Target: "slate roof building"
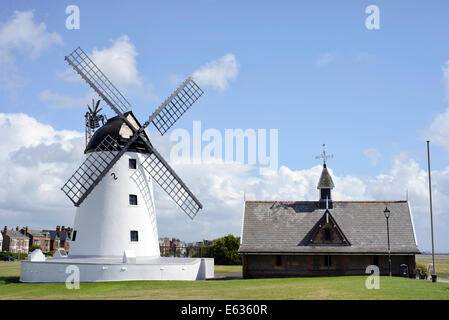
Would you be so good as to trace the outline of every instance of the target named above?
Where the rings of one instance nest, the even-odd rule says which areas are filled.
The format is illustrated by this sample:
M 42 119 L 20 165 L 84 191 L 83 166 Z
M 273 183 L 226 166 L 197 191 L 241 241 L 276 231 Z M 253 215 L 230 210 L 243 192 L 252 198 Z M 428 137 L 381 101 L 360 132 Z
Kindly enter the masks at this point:
M 2 232 L 3 241 L 2 246 L 2 251 L 8 251 L 14 253 L 28 253 L 29 247 L 29 238 L 25 235 L 20 232 L 18 227 L 16 227 L 16 230 L 12 229 L 8 229 L 6 225 Z
M 26 227 L 21 228 L 20 232 L 28 237 L 29 237 L 29 247 L 30 249 L 33 245 L 35 246 L 39 246 L 44 253 L 49 252 L 50 250 L 50 233 L 42 230 L 34 229 L 29 229 L 27 225 Z
M 50 250 L 54 250 L 63 249 L 68 252 L 70 248 L 70 245 L 73 229 L 68 227 L 62 226 L 58 226 L 57 225 L 56 230 L 43 230 L 43 232 L 45 232 L 49 233 L 50 237 Z
M 409 273 L 412 277 L 415 269 L 415 255 L 419 253 L 410 208 L 408 201 L 332 201 L 331 194 L 334 184 L 325 164 L 318 184 L 320 197 L 318 201 L 300 201 L 290 202 L 268 201 L 246 201 L 245 204 L 240 251 L 243 257 L 243 274 L 245 278 L 303 276 L 363 275 L 368 265 L 377 265 L 382 275 L 387 275 L 389 270 L 386 219 L 383 213 L 386 205 L 391 212 L 389 220 L 390 226 L 390 243 L 393 275 L 399 275 L 401 265 L 407 265 Z

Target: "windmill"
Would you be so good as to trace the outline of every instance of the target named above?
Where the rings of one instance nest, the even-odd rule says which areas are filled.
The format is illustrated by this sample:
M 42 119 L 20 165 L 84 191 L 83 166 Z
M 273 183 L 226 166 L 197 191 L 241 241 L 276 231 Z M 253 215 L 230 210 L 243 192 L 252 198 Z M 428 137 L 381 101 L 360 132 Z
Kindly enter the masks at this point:
M 96 130 L 87 143 L 85 160 L 63 186 L 62 190 L 77 208 L 70 252 L 70 256 L 118 256 L 129 250 L 135 252 L 136 256 L 159 256 L 159 249 L 153 192 L 151 180 L 155 181 L 184 212 L 193 220 L 202 205 L 177 174 L 151 143 L 144 130 L 152 123 L 163 136 L 203 93 L 190 76 L 154 111 L 146 122 L 141 125 L 129 109 L 132 106 L 79 46 L 70 54 L 64 58 L 73 68 L 117 115 L 99 127 L 99 122 L 104 120 L 98 113 L 99 100 L 86 115 L 86 130 Z
M 107 121 L 106 116 L 98 114 L 103 109 L 98 107 L 101 101 L 102 100 L 97 100 L 96 105 L 94 99 L 92 99 L 92 109 L 88 104 L 87 106 L 89 111 L 85 113 L 85 131 L 86 147 L 96 129 L 100 127 L 100 120 L 103 126 L 106 119 Z

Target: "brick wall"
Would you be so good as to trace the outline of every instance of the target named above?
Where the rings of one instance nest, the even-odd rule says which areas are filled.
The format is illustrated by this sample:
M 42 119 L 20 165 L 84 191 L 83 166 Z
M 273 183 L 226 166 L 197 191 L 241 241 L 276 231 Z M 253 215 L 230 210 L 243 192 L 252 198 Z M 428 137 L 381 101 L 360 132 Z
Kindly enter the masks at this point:
M 372 265 L 376 262 L 374 256 L 370 255 L 330 255 L 330 262 L 326 255 L 281 255 L 278 257 L 275 255 L 243 255 L 243 277 L 248 278 L 277 277 L 302 276 L 325 276 L 348 275 L 367 275 L 365 272 L 367 266 Z M 399 256 L 392 256 L 392 271 L 393 275 L 400 275 L 400 264 L 407 264 L 409 269 L 409 274 L 413 275 L 415 267 L 415 256 L 401 255 Z M 380 255 L 377 260 L 380 270 L 381 275 L 388 275 L 389 271 L 388 262 L 388 257 Z

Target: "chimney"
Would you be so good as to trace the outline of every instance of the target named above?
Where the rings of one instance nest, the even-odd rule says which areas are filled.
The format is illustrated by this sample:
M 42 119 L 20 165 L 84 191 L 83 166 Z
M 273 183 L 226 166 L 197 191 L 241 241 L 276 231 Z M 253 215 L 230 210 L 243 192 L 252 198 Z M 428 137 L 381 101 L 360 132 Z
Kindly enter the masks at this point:
M 56 228 L 56 232 L 57 230 L 59 233 L 60 229 L 60 227 L 59 224 Z
M 7 230 L 7 226 L 4 226 L 4 230 L 3 230 L 6 234 Z
M 63 231 L 65 231 L 65 226 L 62 226 L 61 229 Z
M 23 234 L 27 235 L 28 233 L 28 226 L 26 226 L 25 229 L 25 233 Z
M 19 226 L 16 226 L 16 231 L 19 231 Z

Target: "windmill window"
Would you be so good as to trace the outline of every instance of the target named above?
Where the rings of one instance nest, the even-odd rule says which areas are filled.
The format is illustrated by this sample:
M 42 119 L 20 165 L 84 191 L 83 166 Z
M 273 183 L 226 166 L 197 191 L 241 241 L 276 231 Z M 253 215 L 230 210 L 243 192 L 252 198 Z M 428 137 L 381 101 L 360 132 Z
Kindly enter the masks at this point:
M 73 232 L 72 241 L 75 241 L 77 233 L 77 232 L 75 229 Z
M 138 202 L 137 201 L 137 195 L 130 194 L 129 197 L 129 204 L 132 205 L 137 206 Z
M 130 235 L 132 243 L 133 242 L 137 242 L 138 240 L 138 231 L 132 230 L 134 231 L 130 231 Z
M 129 169 L 135 169 L 137 168 L 137 164 L 136 159 L 129 159 Z

